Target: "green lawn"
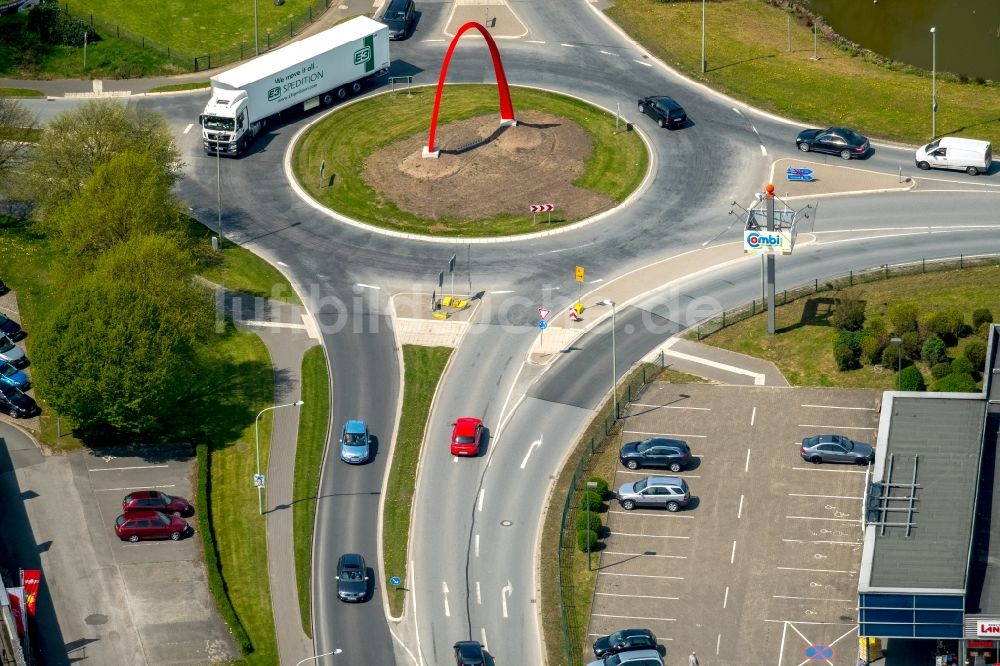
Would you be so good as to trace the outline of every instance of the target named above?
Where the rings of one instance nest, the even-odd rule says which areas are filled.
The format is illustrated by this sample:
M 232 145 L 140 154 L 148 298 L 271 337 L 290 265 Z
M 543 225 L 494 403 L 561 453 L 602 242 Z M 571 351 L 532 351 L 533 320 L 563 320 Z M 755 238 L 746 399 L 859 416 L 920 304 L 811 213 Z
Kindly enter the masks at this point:
M 521 216 L 503 215 L 488 219 L 464 219 L 442 218 L 431 221 L 401 210 L 369 187 L 361 177 L 365 159 L 377 150 L 426 131 L 433 104 L 434 88 L 416 88 L 411 94 L 383 95 L 344 107 L 312 127 L 302 138 L 296 148 L 293 167 L 297 180 L 317 201 L 345 215 L 378 226 L 411 233 L 469 236 L 505 235 L 538 231 L 530 213 Z M 511 92 L 514 109 L 543 111 L 575 121 L 594 141 L 593 153 L 575 184 L 620 202 L 639 185 L 647 170 L 648 158 L 644 144 L 635 132 L 615 131 L 614 116 L 578 100 L 537 90 L 513 87 Z M 447 87 L 439 118 L 440 125 L 496 112 L 497 94 L 495 85 L 457 85 Z M 317 177 L 325 160 L 324 183 Z M 547 228 L 559 226 L 555 219 Z
M 293 525 L 296 579 L 302 626 L 306 635 L 311 637 L 311 555 L 313 531 L 319 480 L 327 438 L 330 400 L 329 383 L 325 355 L 322 346 L 315 346 L 306 351 L 302 364 L 302 399 L 305 403 L 301 408 L 296 452 L 293 494 Z
M 758 107 L 818 126 L 845 125 L 877 138 L 922 144 L 930 140 L 930 113 L 931 81 L 929 75 L 894 70 L 854 57 L 830 44 L 819 41 L 819 60 L 812 60 L 813 42 L 812 29 L 792 22 L 792 52 L 787 51 L 786 12 L 760 0 L 729 0 L 707 3 L 706 23 L 708 72 L 700 74 L 702 3 L 649 0 L 617 0 L 606 13 L 651 52 L 678 71 Z M 966 136 L 1000 143 L 1000 85 L 961 84 L 938 77 L 937 133 Z
M 389 589 L 388 598 L 391 616 L 401 616 L 405 602 L 406 572 L 411 509 L 418 463 L 430 405 L 442 373 L 452 350 L 445 347 L 427 347 L 404 344 L 404 402 L 394 449 L 384 506 L 383 523 L 383 573 L 387 576 L 397 575 L 404 580 L 399 589 Z
M 766 314 L 757 315 L 722 329 L 704 338 L 701 342 L 773 361 L 792 385 L 895 389 L 896 374 L 890 370 L 876 373 L 874 366 L 866 365 L 859 369 L 843 372 L 837 369 L 832 352 L 836 331 L 826 318 L 815 314 L 825 312 L 835 299 L 858 299 L 866 302 L 866 317 L 883 316 L 892 304 L 903 301 L 913 301 L 919 304 L 922 312 L 933 312 L 956 308 L 964 313 L 968 324 L 973 310 L 980 307 L 989 308 L 1000 320 L 1000 267 L 991 266 L 897 277 L 806 297 L 776 308 L 776 335 L 768 336 L 766 332 Z M 961 349 L 972 337 L 959 341 L 959 347 L 948 351 L 952 358 L 961 354 Z
M 40 97 L 45 96 L 43 92 L 37 90 L 24 88 L 12 88 L 0 87 L 0 97 Z
M 150 93 L 156 93 L 175 92 L 191 90 L 197 90 L 210 88 L 211 84 L 207 79 L 206 81 L 200 81 L 159 86 L 149 90 Z

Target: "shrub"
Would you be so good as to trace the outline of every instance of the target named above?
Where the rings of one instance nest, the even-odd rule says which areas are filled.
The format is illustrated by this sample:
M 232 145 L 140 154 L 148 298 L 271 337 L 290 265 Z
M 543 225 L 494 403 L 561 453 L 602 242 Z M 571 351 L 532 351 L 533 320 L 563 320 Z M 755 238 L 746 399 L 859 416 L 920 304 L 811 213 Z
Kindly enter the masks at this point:
M 863 360 L 873 364 L 877 363 L 881 360 L 884 348 L 880 339 L 874 335 L 869 333 L 865 333 L 861 340 L 861 356 Z
M 599 539 L 597 532 L 590 530 L 579 530 L 577 533 L 577 546 L 581 552 L 594 551 Z
M 856 356 L 861 354 L 861 342 L 864 336 L 863 331 L 855 331 L 843 329 L 838 329 L 837 338 L 835 345 L 843 344 L 849 347 Z
M 892 325 L 894 331 L 898 336 L 908 332 L 915 332 L 917 329 L 917 320 L 919 313 L 919 308 L 917 303 L 907 301 L 898 303 L 890 307 L 887 314 L 887 317 Z
M 910 359 L 905 355 L 900 356 L 900 346 L 895 344 L 891 344 L 883 350 L 881 357 L 881 365 L 885 368 L 896 371 L 898 367 L 908 367 L 911 363 Z
M 899 376 L 899 386 L 901 391 L 922 391 L 926 389 L 926 385 L 922 374 L 916 366 L 911 365 L 903 369 Z
M 591 489 L 600 494 L 602 500 L 608 498 L 609 483 L 601 477 L 596 476 L 592 476 L 587 479 L 587 483 L 596 483 L 598 487 Z
M 971 375 L 965 374 L 951 373 L 934 383 L 933 390 L 940 392 L 975 392 L 979 390 L 976 382 Z
M 943 362 L 932 365 L 931 369 L 931 375 L 936 380 L 943 378 L 952 372 L 952 365 L 947 362 Z
M 977 308 L 972 313 L 972 327 L 977 330 L 985 323 L 993 323 L 993 316 L 991 312 L 988 308 Z
M 865 321 L 865 306 L 864 302 L 856 299 L 836 299 L 834 310 L 831 316 L 831 323 L 838 328 L 853 331 L 857 331 L 863 328 Z
M 888 327 L 884 319 L 878 316 L 867 319 L 864 329 L 865 333 L 878 339 L 883 346 L 887 344 L 890 338 Z
M 603 525 L 599 514 L 592 512 L 583 511 L 583 512 L 578 513 L 576 520 L 576 528 L 578 532 L 589 530 L 599 534 Z
M 839 371 L 846 371 L 860 367 L 854 352 L 847 344 L 839 343 L 834 347 L 834 357 Z
M 921 357 L 923 361 L 932 366 L 936 364 L 945 362 L 947 359 L 947 353 L 945 344 L 938 336 L 934 336 L 927 339 L 922 346 L 921 351 Z
M 582 493 L 580 500 L 580 511 L 586 511 L 597 512 L 603 510 L 603 496 L 595 490 L 587 490 Z
M 951 373 L 956 374 L 968 374 L 971 378 L 976 369 L 973 366 L 969 359 L 963 356 L 961 356 L 951 361 Z
M 964 351 L 964 355 L 969 361 L 974 369 L 981 372 L 984 371 L 985 367 L 987 348 L 985 343 L 981 340 L 973 340 L 967 343 Z
M 922 345 L 922 339 L 916 331 L 906 332 L 901 336 L 902 340 L 903 353 L 905 357 L 914 360 L 919 358 Z
M 964 317 L 960 311 L 956 310 L 950 310 L 945 312 L 937 313 L 931 318 L 931 329 L 933 333 L 942 339 L 947 346 L 954 346 L 964 327 Z

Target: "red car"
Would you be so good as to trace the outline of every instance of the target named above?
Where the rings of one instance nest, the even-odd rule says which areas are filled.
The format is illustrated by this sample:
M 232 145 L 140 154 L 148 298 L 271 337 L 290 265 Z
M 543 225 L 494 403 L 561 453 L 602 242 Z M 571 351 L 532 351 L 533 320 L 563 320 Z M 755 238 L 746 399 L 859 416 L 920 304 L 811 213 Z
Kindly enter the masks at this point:
M 457 456 L 475 456 L 479 454 L 480 441 L 484 428 L 480 419 L 472 417 L 464 417 L 458 419 L 454 425 L 451 440 L 451 454 Z
M 156 490 L 135 490 L 123 498 L 122 505 L 123 512 L 128 513 L 135 511 L 144 511 L 153 510 L 178 516 L 192 514 L 194 510 L 186 499 L 178 496 L 171 496 Z
M 155 511 L 136 511 L 121 515 L 116 519 L 115 526 L 116 533 L 120 539 L 129 541 L 133 543 L 145 539 L 169 538 L 176 541 L 190 532 L 190 527 L 184 519 L 177 516 L 171 516 Z

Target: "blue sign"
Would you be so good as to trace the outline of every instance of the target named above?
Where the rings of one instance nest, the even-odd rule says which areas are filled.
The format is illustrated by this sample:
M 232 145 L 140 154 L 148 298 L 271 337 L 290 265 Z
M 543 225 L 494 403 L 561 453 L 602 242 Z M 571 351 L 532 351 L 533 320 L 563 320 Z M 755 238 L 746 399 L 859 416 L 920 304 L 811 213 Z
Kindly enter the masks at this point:
M 832 647 L 824 644 L 809 645 L 805 650 L 805 656 L 810 660 L 818 661 L 832 659 L 834 652 Z
M 401 580 L 398 576 L 394 576 L 390 578 L 390 584 L 394 586 L 398 586 L 401 584 Z
M 806 168 L 802 168 L 790 167 L 786 169 L 786 176 L 788 181 L 792 181 L 813 182 L 813 170 Z
M 547 322 L 543 320 L 539 320 L 537 324 L 538 328 L 544 331 L 544 330 L 548 328 L 548 324 Z

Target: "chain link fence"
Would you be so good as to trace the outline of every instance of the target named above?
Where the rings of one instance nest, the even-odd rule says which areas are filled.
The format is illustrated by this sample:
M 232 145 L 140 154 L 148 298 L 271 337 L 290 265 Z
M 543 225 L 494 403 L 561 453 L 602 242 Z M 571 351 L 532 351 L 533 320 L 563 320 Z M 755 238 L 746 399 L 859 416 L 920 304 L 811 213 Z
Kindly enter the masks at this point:
M 853 271 L 825 278 L 817 278 L 810 282 L 775 293 L 776 306 L 781 306 L 801 298 L 824 292 L 835 291 L 860 284 L 869 283 L 896 277 L 990 265 L 1000 265 L 1000 253 L 975 255 L 960 255 L 956 257 L 925 259 L 891 265 L 887 264 L 858 271 Z M 734 307 L 704 321 L 696 326 L 697 339 L 700 340 L 728 326 L 763 312 L 767 309 L 767 299 L 756 299 L 748 303 Z
M 196 54 L 177 49 L 169 45 L 146 37 L 93 13 L 79 11 L 71 7 L 69 3 L 60 4 L 61 10 L 71 17 L 85 22 L 99 34 L 106 37 L 114 37 L 130 41 L 144 49 L 150 49 L 165 57 L 170 62 L 183 70 L 196 72 L 220 67 L 257 56 L 253 42 L 243 42 L 231 48 L 203 54 Z M 258 38 L 260 52 L 265 53 L 291 40 L 322 16 L 332 5 L 333 0 L 314 0 L 305 10 L 272 32 L 270 29 Z

